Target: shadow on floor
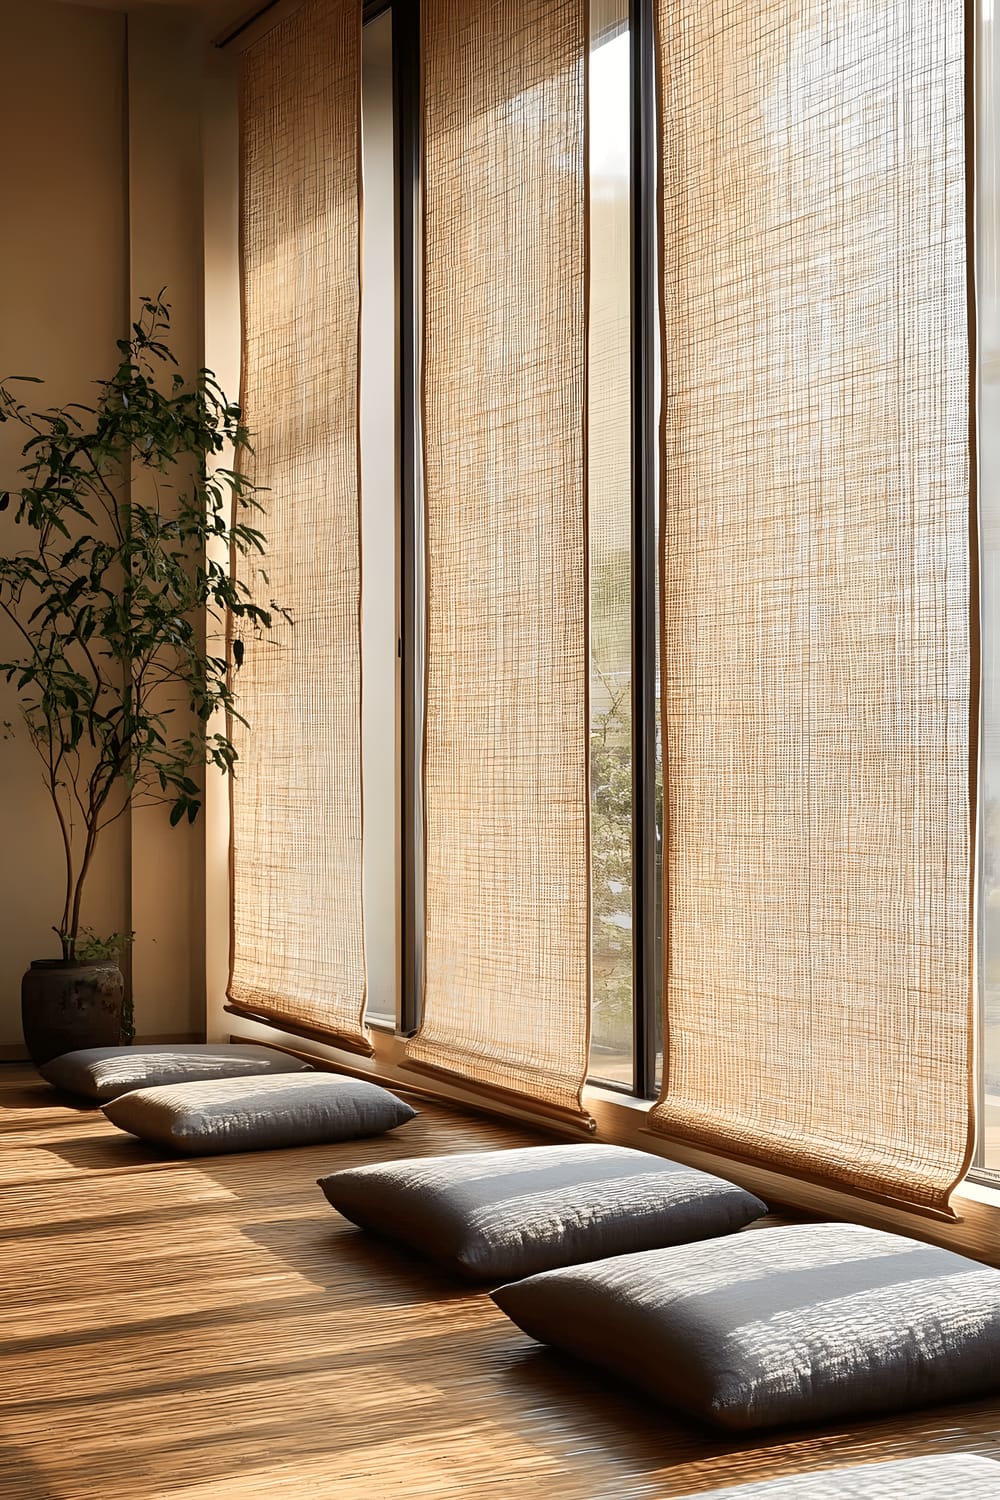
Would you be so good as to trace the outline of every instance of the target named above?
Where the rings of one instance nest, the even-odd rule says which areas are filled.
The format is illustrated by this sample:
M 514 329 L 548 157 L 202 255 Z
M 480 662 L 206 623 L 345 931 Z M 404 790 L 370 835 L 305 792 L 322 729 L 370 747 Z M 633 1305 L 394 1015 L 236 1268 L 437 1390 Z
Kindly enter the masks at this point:
M 543 1433 L 554 1431 L 553 1411 L 560 1402 L 575 1427 L 581 1424 L 602 1453 L 613 1452 L 618 1463 L 632 1466 L 648 1485 L 650 1472 L 662 1464 L 664 1473 L 689 1466 L 708 1466 L 712 1487 L 734 1485 L 798 1472 L 936 1454 L 976 1452 L 995 1459 L 1000 1457 L 1000 1423 L 994 1398 L 869 1418 L 857 1417 L 824 1424 L 735 1433 L 715 1428 L 669 1410 L 613 1377 L 554 1350 L 529 1343 L 525 1335 L 525 1345 L 503 1360 L 498 1357 L 496 1373 L 503 1387 L 524 1397 L 526 1409 L 546 1412 Z M 596 1490 L 592 1500 L 605 1500 Z
M 67 1492 L 59 1486 L 34 1463 L 21 1448 L 13 1444 L 0 1440 L 0 1494 L 10 1500 L 62 1500 Z
M 30 1111 L 53 1110 L 65 1108 L 92 1114 L 98 1107 L 96 1103 L 58 1090 L 39 1078 L 37 1082 L 20 1080 L 6 1084 L 0 1072 L 0 1114 L 10 1111 Z
M 158 1165 L 172 1166 L 189 1158 L 139 1141 L 123 1132 L 113 1136 L 99 1135 L 86 1140 L 69 1138 L 37 1143 L 35 1149 L 53 1155 L 77 1171 L 102 1171 Z
M 391 1302 L 393 1306 L 466 1301 L 473 1295 L 486 1296 L 486 1289 L 456 1279 L 416 1252 L 349 1224 L 324 1203 L 326 1215 L 317 1220 L 299 1217 L 240 1226 L 241 1235 L 283 1261 L 292 1270 L 319 1287 L 333 1289 L 343 1284 L 345 1273 L 362 1281 L 366 1290 Z

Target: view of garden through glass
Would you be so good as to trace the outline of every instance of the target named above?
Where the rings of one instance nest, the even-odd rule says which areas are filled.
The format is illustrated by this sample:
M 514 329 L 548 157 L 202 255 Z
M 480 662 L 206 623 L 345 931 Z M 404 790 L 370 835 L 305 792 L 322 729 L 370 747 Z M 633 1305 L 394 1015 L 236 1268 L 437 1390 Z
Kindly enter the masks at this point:
M 633 1076 L 632 871 L 631 453 L 630 294 L 630 59 L 627 0 L 591 0 L 590 119 L 591 261 L 589 450 L 591 609 L 591 747 L 593 942 L 593 1011 L 591 1071 L 594 1078 L 631 1086 Z

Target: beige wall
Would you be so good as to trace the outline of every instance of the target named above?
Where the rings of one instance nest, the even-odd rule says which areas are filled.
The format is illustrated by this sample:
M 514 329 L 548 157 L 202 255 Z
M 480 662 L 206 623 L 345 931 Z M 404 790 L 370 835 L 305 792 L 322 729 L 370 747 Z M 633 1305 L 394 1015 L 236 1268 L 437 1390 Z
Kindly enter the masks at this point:
M 190 14 L 161 6 L 130 12 L 128 23 L 130 262 L 131 302 L 164 286 L 172 308 L 173 348 L 184 374 L 204 365 L 203 228 L 201 150 L 201 44 Z M 132 817 L 130 875 L 131 925 L 136 934 L 132 959 L 137 1025 L 140 1034 L 175 1034 L 204 1031 L 204 820 L 171 830 L 165 808 L 140 811 Z
M 167 287 L 174 306 L 175 346 L 187 369 L 203 362 L 199 59 L 187 13 L 169 9 L 131 15 L 44 0 L 0 0 L 0 123 L 6 143 L 0 167 L 0 376 L 17 371 L 46 377 L 45 401 L 86 400 L 88 382 L 108 371 L 137 293 Z M 139 1035 L 182 1035 L 204 1027 L 203 898 L 203 830 L 172 831 L 157 812 L 109 829 L 92 875 L 84 920 L 98 931 L 135 928 L 134 983 Z M 30 959 L 56 953 L 51 927 L 60 909 L 59 851 L 54 821 L 30 747 L 21 735 L 0 744 L 0 825 L 5 856 L 0 864 L 0 1056 L 20 1043 L 19 980 Z M 7 427 L 0 429 L 0 489 L 16 484 L 17 442 Z M 13 692 L 0 683 L 0 721 L 18 719 Z M 0 520 L 0 548 L 14 547 L 19 539 L 8 514 Z

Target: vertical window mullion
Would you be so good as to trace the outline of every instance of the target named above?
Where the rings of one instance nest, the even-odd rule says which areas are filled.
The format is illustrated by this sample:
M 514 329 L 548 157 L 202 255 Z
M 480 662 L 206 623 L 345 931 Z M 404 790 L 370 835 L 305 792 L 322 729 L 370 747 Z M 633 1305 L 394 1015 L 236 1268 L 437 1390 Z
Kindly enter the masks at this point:
M 656 621 L 657 557 L 656 536 L 657 430 L 655 362 L 658 356 L 655 256 L 656 194 L 652 0 L 630 0 L 631 74 L 632 270 L 631 305 L 632 345 L 632 517 L 633 957 L 634 1093 L 647 1099 L 655 1095 L 657 1036 L 656 1016 L 660 995 L 659 972 L 656 798 Z
M 393 53 L 397 204 L 397 372 L 399 399 L 400 509 L 399 653 L 402 683 L 401 890 L 402 985 L 399 1030 L 411 1034 L 419 1024 L 423 976 L 424 893 L 422 791 L 424 611 L 423 604 L 423 542 L 419 426 L 420 299 L 418 290 L 420 213 L 420 42 L 419 5 L 408 0 L 393 0 Z

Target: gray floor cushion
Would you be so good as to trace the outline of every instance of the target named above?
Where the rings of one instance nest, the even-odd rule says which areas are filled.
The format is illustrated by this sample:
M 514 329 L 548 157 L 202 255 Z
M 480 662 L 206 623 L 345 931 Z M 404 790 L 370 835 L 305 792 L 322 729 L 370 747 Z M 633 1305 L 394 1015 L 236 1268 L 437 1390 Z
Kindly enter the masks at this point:
M 51 1060 L 39 1069 L 42 1077 L 55 1087 L 90 1099 L 105 1101 L 136 1089 L 202 1079 L 275 1073 L 299 1073 L 309 1068 L 309 1064 L 274 1049 L 253 1044 L 218 1044 L 168 1044 L 91 1048 L 71 1052 Z
M 1000 1500 L 1000 1463 L 972 1454 L 950 1454 L 819 1471 L 700 1493 L 698 1500 Z
M 746 1429 L 916 1406 L 1000 1390 L 1000 1271 L 917 1241 L 851 1224 L 813 1224 L 756 1231 L 724 1240 L 613 1258 L 591 1265 L 547 1273 L 495 1290 L 495 1303 L 532 1337 L 606 1368 L 672 1406 L 728 1428 Z
M 339 1141 L 383 1133 L 412 1119 L 417 1111 L 376 1084 L 341 1075 L 318 1071 L 292 1075 L 216 1079 L 145 1089 L 126 1094 L 103 1105 L 104 1113 L 115 1125 L 139 1137 L 189 1154 L 213 1154 Z
M 456 1272 L 477 1279 L 501 1280 L 631 1250 L 708 1238 L 739 1229 L 768 1211 L 760 1200 L 730 1182 L 650 1154 L 610 1145 L 570 1144 L 424 1158 L 348 1169 L 318 1180 L 330 1204 L 354 1223 L 401 1241 Z

